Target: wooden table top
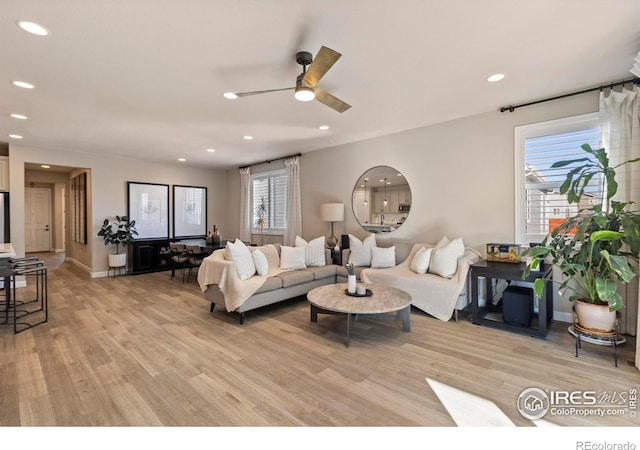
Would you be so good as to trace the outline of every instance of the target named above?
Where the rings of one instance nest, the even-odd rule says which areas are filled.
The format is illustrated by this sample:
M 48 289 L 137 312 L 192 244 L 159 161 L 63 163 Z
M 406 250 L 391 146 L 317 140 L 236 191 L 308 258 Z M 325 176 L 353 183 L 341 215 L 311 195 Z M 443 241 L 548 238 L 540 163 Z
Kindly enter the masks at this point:
M 337 283 L 339 284 L 325 285 L 312 289 L 307 295 L 309 302 L 314 305 L 325 310 L 342 313 L 363 314 L 374 314 L 391 312 L 400 310 L 410 305 L 412 296 L 408 293 L 397 288 L 378 284 L 364 283 L 365 286 L 372 291 L 373 295 L 368 297 L 357 297 L 346 295 L 347 283 Z

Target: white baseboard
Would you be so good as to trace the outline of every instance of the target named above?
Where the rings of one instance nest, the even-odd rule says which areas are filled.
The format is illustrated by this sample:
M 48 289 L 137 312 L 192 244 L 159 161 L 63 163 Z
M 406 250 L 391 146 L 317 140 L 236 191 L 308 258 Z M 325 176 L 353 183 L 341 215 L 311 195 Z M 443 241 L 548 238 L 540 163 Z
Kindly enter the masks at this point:
M 62 249 L 54 249 L 53 251 L 56 253 L 62 253 L 66 250 Z
M 92 272 L 91 274 L 91 278 L 101 278 L 108 277 L 109 275 L 108 271 L 104 271 L 100 272 Z
M 65 261 L 70 262 L 85 271 L 89 273 L 91 273 L 91 268 L 80 262 L 70 257 L 65 257 Z

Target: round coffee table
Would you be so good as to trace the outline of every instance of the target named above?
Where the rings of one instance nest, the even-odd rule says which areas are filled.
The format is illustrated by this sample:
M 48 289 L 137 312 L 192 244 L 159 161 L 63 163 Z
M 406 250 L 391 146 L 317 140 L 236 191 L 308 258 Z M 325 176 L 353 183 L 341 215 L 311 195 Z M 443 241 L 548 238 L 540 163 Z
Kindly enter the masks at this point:
M 332 314 L 345 314 L 347 318 L 346 347 L 350 345 L 351 316 L 366 315 L 378 318 L 390 318 L 402 320 L 402 329 L 406 332 L 410 332 L 410 316 L 411 294 L 393 287 L 376 284 L 365 284 L 366 288 L 372 291 L 372 295 L 362 297 L 350 296 L 345 293 L 347 283 L 334 284 L 322 286 L 312 289 L 307 295 L 310 305 L 311 322 L 317 322 L 317 313 Z M 390 312 L 396 312 L 395 317 L 389 316 Z

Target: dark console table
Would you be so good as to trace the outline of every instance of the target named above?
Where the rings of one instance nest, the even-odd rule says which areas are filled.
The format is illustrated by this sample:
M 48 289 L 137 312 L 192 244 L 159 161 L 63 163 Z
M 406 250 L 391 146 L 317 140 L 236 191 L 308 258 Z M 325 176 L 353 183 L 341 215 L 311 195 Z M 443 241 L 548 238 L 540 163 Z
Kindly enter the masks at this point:
M 478 325 L 488 326 L 540 338 L 546 338 L 553 320 L 553 287 L 551 282 L 546 283 L 542 298 L 538 299 L 538 313 L 534 314 L 534 318 L 530 327 L 523 326 L 507 323 L 501 320 L 501 308 L 493 304 L 493 280 L 497 279 L 532 282 L 539 278 L 547 276 L 552 270 L 552 266 L 543 266 L 535 271 L 531 271 L 529 276 L 523 280 L 522 275 L 526 267 L 525 263 L 510 263 L 496 262 L 484 260 L 470 266 L 472 322 Z M 479 306 L 478 278 L 486 278 L 486 299 L 484 308 Z
M 169 239 L 141 239 L 130 242 L 128 249 L 129 273 L 133 275 L 167 270 L 171 270 L 170 255 L 168 251 L 169 245 Z

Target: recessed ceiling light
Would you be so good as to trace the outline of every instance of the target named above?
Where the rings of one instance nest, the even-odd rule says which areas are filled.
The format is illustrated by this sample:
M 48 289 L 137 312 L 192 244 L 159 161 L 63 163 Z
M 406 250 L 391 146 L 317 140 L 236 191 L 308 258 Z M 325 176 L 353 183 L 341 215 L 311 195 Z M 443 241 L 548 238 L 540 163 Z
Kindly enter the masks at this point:
M 27 119 L 27 116 L 21 114 L 11 113 L 10 116 L 17 119 L 21 119 L 22 120 Z
M 30 33 L 40 36 L 45 36 L 49 34 L 48 30 L 42 26 L 36 23 L 27 21 L 17 21 L 18 25 L 24 30 Z
M 41 168 L 42 168 L 48 169 L 52 166 L 43 164 L 42 166 L 41 164 Z
M 35 86 L 33 84 L 22 81 L 13 81 L 12 83 L 16 86 L 27 89 L 33 89 Z
M 186 160 L 186 158 L 178 158 L 178 161 L 183 162 L 187 161 Z
M 243 136 L 243 139 L 246 140 L 251 140 L 255 139 L 252 137 L 254 136 L 247 135 Z
M 228 99 L 235 99 L 239 97 L 235 94 L 236 93 L 231 92 L 227 92 L 223 94 L 224 97 Z
M 327 125 L 321 125 L 320 127 L 319 125 L 319 130 L 328 130 L 329 128 L 329 126 Z
M 8 136 L 13 139 L 23 139 L 23 136 L 15 134 L 9 134 Z
M 397 173 L 397 176 L 401 177 L 403 175 L 401 173 Z
M 500 73 L 497 73 L 492 75 L 487 78 L 487 81 L 491 82 L 495 82 L 499 81 L 503 79 L 505 75 Z
M 211 148 L 207 148 L 206 151 L 212 153 L 216 151 L 215 149 Z

